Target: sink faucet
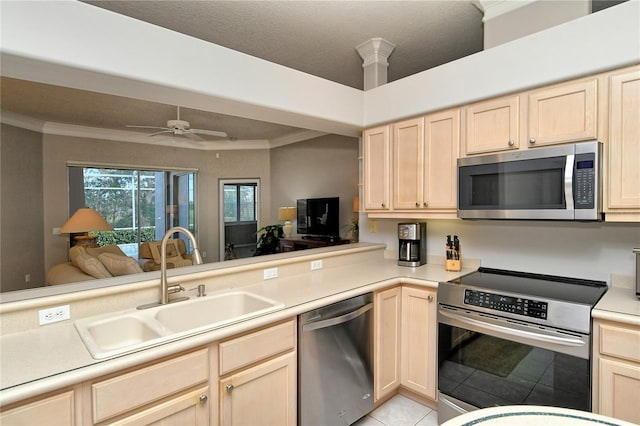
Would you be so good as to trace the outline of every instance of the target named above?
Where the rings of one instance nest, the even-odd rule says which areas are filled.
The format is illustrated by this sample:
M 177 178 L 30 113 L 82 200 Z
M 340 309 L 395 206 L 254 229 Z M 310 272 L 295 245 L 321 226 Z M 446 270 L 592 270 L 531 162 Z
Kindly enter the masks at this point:
M 202 264 L 203 260 L 194 236 L 187 228 L 176 226 L 178 227 L 173 227 L 166 232 L 161 242 L 161 277 L 160 281 L 161 293 L 160 303 L 152 303 L 144 305 L 138 307 L 138 309 L 145 309 L 151 307 L 170 303 L 169 302 L 169 294 L 185 290 L 181 285 L 177 285 L 169 286 L 167 278 L 167 265 L 166 246 L 170 237 L 176 232 L 180 232 L 186 235 L 189 239 L 193 247 L 192 260 L 193 264 Z M 183 298 L 174 299 L 174 301 L 187 300 L 189 297 L 181 297 Z

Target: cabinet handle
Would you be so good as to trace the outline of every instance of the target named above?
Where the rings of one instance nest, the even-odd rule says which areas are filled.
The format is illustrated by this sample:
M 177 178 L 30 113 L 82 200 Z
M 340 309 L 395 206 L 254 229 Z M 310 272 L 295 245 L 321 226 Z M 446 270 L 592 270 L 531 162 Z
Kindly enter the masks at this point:
M 427 298 L 428 301 L 431 302 L 434 300 L 434 296 L 432 295 L 428 295 Z
M 383 208 L 385 208 L 385 203 L 382 203 L 381 206 Z
M 419 207 L 420 205 L 417 201 L 415 204 L 416 207 Z
M 233 391 L 234 387 L 232 384 L 228 384 L 227 383 L 226 388 L 227 393 L 231 393 Z
M 512 147 L 515 144 L 513 140 L 509 140 L 508 142 L 508 146 Z
M 534 138 L 530 138 L 529 141 L 530 144 L 534 144 L 536 143 L 536 139 Z
M 199 400 L 200 404 L 205 404 L 207 402 L 208 398 L 208 396 L 204 394 L 203 394 L 199 396 Z
M 428 205 L 428 202 L 424 202 L 423 205 L 425 207 L 429 206 Z

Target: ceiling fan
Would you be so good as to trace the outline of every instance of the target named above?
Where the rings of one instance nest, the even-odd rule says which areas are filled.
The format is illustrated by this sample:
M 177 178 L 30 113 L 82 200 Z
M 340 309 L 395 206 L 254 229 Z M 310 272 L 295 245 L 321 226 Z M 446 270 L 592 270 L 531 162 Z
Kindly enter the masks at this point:
M 177 110 L 177 119 L 173 120 L 168 120 L 166 127 L 134 125 L 128 125 L 125 127 L 136 128 L 154 129 L 160 130 L 146 135 L 150 137 L 166 134 L 172 134 L 178 136 L 183 136 L 195 141 L 205 141 L 205 139 L 198 135 L 205 135 L 223 138 L 227 137 L 227 133 L 220 131 L 200 129 L 194 129 L 190 127 L 190 122 L 180 119 L 180 108 L 178 105 Z

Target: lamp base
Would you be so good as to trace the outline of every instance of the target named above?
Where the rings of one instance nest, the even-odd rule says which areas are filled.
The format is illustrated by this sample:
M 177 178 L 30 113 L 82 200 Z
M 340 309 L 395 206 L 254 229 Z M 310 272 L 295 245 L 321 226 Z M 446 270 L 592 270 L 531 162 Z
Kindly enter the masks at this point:
M 82 235 L 78 235 L 73 238 L 74 244 L 74 246 L 91 247 L 98 247 L 97 240 L 98 237 L 95 235 L 84 235 L 80 234 Z
M 284 238 L 288 238 L 291 236 L 292 232 L 292 227 L 291 222 L 287 220 L 284 224 L 283 227 Z

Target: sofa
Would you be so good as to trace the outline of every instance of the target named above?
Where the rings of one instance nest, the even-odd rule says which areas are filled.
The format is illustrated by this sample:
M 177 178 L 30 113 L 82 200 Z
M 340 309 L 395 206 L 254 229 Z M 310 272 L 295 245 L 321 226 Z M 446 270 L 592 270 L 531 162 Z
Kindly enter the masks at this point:
M 193 265 L 192 254 L 187 253 L 186 245 L 183 239 L 168 239 L 166 249 L 166 253 L 167 269 Z M 161 269 L 161 241 L 144 242 L 140 247 L 139 256 L 143 271 L 145 272 L 159 270 Z
M 55 265 L 48 270 L 46 276 L 46 285 L 55 285 L 118 276 L 133 274 L 144 272 L 136 260 L 128 256 L 116 245 L 108 245 L 101 247 L 89 247 L 75 246 L 71 248 L 69 254 L 72 261 Z

